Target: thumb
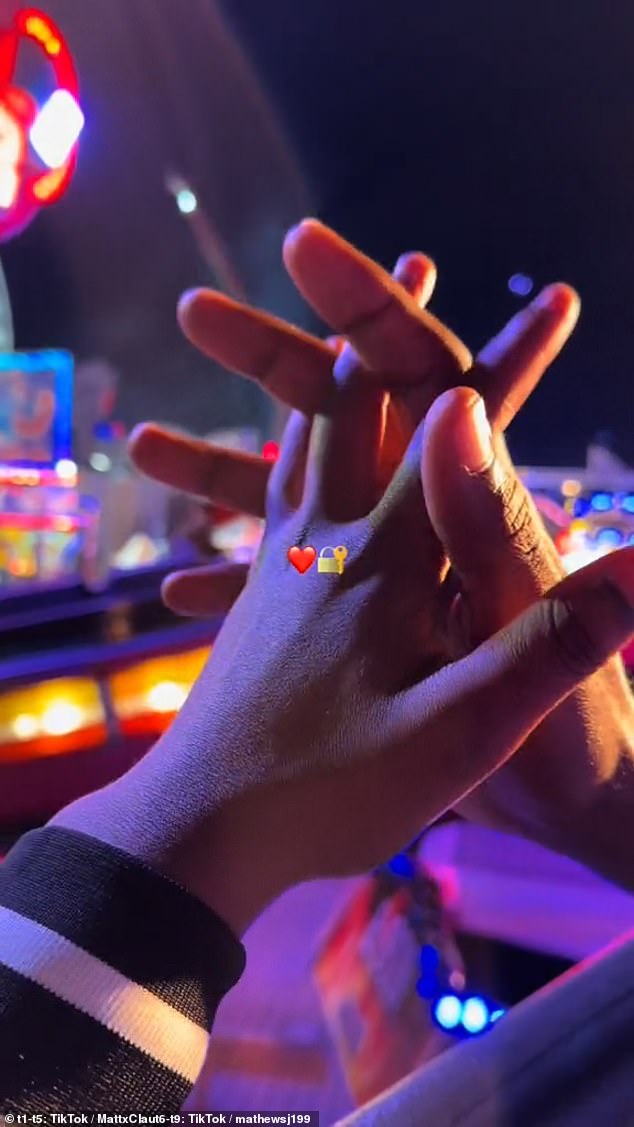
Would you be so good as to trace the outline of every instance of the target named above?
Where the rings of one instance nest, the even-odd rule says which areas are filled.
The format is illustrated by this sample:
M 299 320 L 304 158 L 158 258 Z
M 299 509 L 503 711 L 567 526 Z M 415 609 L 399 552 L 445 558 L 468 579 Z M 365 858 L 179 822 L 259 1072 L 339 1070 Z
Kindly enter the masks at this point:
M 467 606 L 471 644 L 489 636 L 534 603 L 561 579 L 565 571 L 533 500 L 517 474 L 501 435 L 491 434 L 483 401 L 472 389 L 461 387 L 444 393 L 433 404 L 426 419 L 423 437 L 422 472 L 424 493 L 431 522 L 457 574 Z
M 544 717 L 634 635 L 634 549 L 620 549 L 568 577 L 522 615 L 467 656 L 405 693 L 398 702 L 396 720 L 399 741 L 409 746 L 410 752 L 407 791 L 427 794 L 430 806 L 423 813 L 431 817 L 457 802 L 507 760 L 519 748 Z M 421 724 L 425 731 L 425 754 L 420 754 Z

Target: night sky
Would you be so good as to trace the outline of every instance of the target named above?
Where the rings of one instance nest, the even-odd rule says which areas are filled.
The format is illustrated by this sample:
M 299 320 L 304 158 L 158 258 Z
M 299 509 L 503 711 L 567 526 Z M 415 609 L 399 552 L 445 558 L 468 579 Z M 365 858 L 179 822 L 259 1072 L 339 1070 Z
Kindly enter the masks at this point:
M 178 337 L 173 312 L 178 291 L 212 278 L 163 185 L 170 166 L 189 178 L 237 264 L 251 300 L 310 324 L 282 274 L 278 256 L 282 230 L 306 211 L 320 215 L 389 266 L 403 249 L 423 249 L 435 258 L 441 274 L 433 308 L 476 349 L 520 304 L 507 288 L 508 276 L 522 270 L 540 285 L 562 278 L 579 288 L 585 306 L 575 339 L 516 422 L 510 445 L 521 462 L 579 463 L 591 434 L 608 427 L 634 462 L 631 379 L 634 326 L 634 8 L 625 0 L 514 4 L 499 0 L 379 3 L 356 0 L 226 0 L 225 11 L 248 65 L 205 0 L 50 0 L 47 8 L 67 32 L 77 56 L 89 126 L 76 181 L 67 199 L 2 252 L 14 302 L 19 346 L 67 345 L 81 356 L 104 355 L 122 371 L 120 413 L 129 424 L 149 415 L 171 420 L 202 430 L 236 421 L 267 425 L 270 415 L 258 393 L 199 360 Z

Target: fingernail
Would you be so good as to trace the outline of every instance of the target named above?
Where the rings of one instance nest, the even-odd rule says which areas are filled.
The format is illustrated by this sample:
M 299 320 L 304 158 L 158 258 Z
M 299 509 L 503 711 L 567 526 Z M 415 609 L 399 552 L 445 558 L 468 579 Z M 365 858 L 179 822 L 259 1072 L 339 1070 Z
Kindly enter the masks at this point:
M 394 267 L 393 276 L 400 284 L 410 291 L 417 289 L 420 284 L 422 276 L 421 263 L 413 253 L 405 253 L 399 257 Z
M 179 317 L 186 313 L 190 306 L 197 298 L 201 292 L 201 288 L 192 288 L 185 291 L 179 298 L 177 306 L 177 314 Z
M 285 237 L 285 243 L 292 242 L 298 237 L 307 226 L 314 224 L 319 224 L 318 220 L 312 217 L 305 217 L 289 229 Z
M 408 274 L 417 265 L 417 261 L 412 252 L 405 252 L 398 258 L 393 271 L 394 275 L 399 275 Z
M 494 452 L 492 442 L 492 431 L 486 413 L 484 401 L 479 396 L 469 404 L 468 411 L 460 419 L 456 427 L 455 438 L 458 456 L 462 465 L 471 473 L 479 473 L 490 467 L 494 459 Z
M 285 241 L 293 240 L 297 237 L 301 230 L 303 220 L 289 228 L 287 232 L 285 237 Z
M 532 303 L 534 309 L 548 312 L 554 315 L 562 315 L 570 311 L 578 303 L 578 299 L 574 291 L 564 284 L 556 283 L 547 286 L 539 293 Z
M 147 428 L 147 424 L 143 423 L 139 423 L 134 426 L 128 436 L 128 445 L 130 446 L 134 445 L 145 432 Z

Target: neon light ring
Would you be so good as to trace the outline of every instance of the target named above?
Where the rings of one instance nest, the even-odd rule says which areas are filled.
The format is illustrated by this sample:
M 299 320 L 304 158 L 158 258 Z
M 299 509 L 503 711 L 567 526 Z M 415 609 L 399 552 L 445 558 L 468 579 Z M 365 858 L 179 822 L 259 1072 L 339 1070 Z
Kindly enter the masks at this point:
M 0 243 L 24 230 L 41 208 L 58 201 L 68 188 L 76 167 L 79 137 L 84 124 L 84 117 L 80 107 L 77 75 L 73 59 L 64 37 L 51 19 L 36 9 L 23 9 L 16 14 L 11 28 L 0 33 Z M 21 44 L 36 45 L 54 78 L 55 88 L 43 105 L 39 105 L 34 96 L 15 82 Z

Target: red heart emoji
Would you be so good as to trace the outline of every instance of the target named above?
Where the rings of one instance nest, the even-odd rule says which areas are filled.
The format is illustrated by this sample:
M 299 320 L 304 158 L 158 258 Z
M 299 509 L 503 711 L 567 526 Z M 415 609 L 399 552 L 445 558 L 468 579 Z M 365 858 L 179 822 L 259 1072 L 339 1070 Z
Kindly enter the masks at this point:
M 296 569 L 301 574 L 305 573 L 312 566 L 315 561 L 317 553 L 315 548 L 311 546 L 301 548 L 297 546 L 293 546 L 288 550 L 287 557 L 289 561 Z

